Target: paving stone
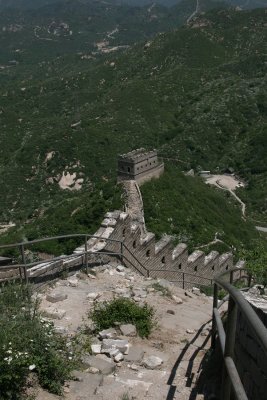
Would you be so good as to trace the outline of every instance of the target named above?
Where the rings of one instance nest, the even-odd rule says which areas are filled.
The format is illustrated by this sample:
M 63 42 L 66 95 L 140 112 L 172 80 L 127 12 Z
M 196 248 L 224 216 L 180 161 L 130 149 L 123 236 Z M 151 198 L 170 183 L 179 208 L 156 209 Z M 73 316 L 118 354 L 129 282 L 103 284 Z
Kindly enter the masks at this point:
M 70 278 L 67 280 L 70 286 L 73 287 L 77 287 L 79 282 L 79 280 L 75 277 L 71 277 L 73 278 Z
M 123 360 L 124 358 L 123 354 L 120 352 L 114 357 L 115 362 L 119 362 Z
M 137 346 L 131 346 L 128 353 L 125 357 L 125 360 L 129 362 L 138 363 L 142 360 L 144 355 L 144 351 L 141 347 Z
M 110 350 L 115 349 L 113 348 L 117 349 L 124 354 L 126 352 L 127 352 L 129 347 L 128 340 L 118 339 L 103 339 L 102 349 L 101 351 L 105 353 L 106 352 L 110 353 Z
M 117 335 L 117 331 L 113 328 L 111 328 L 109 329 L 100 331 L 99 333 L 99 337 L 102 339 L 108 339 L 115 338 L 119 335 Z
M 49 318 L 54 319 L 60 320 L 66 315 L 66 311 L 61 309 L 57 309 L 47 308 L 42 311 L 42 313 L 43 315 Z
M 193 334 L 196 332 L 192 329 L 186 329 L 186 332 L 189 334 Z
M 143 365 L 147 368 L 151 369 L 155 369 L 161 366 L 163 362 L 163 361 L 160 357 L 154 356 L 153 355 L 151 356 L 145 357 L 143 360 Z
M 116 271 L 120 272 L 124 272 L 125 271 L 125 267 L 121 265 L 119 265 L 116 267 Z
M 112 359 L 105 359 L 94 356 L 83 356 L 82 359 L 82 363 L 85 365 L 83 366 L 97 368 L 103 375 L 107 375 L 112 373 L 115 369 L 115 364 Z
M 183 300 L 179 297 L 175 295 L 173 295 L 171 296 L 173 300 L 174 300 L 176 304 L 182 304 L 183 302 Z
M 92 353 L 95 354 L 100 354 L 101 352 L 101 344 L 92 344 L 91 347 Z
M 121 333 L 125 336 L 128 336 L 133 337 L 137 335 L 137 333 L 135 325 L 131 324 L 122 324 L 124 325 L 120 325 L 120 329 Z
M 160 279 L 159 281 L 158 279 L 158 284 L 164 288 L 167 289 L 171 290 L 172 288 L 173 290 L 173 284 L 170 282 L 164 279 Z
M 68 295 L 64 293 L 60 292 L 53 292 L 49 294 L 48 295 L 47 293 L 46 300 L 52 303 L 54 303 L 58 302 L 63 301 L 68 298 Z
M 93 301 L 100 297 L 101 295 L 101 293 L 93 292 L 91 293 L 90 293 L 85 297 L 89 300 L 93 300 Z

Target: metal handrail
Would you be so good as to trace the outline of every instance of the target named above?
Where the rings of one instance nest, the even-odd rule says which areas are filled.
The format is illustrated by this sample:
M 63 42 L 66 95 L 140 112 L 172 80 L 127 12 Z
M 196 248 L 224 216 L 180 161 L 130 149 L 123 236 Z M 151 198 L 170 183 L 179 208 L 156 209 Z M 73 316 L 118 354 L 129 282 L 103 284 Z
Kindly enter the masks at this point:
M 225 272 L 214 278 L 213 314 L 212 325 L 212 340 L 211 345 L 214 350 L 216 343 L 216 334 L 218 333 L 219 342 L 223 354 L 224 364 L 222 388 L 222 400 L 230 400 L 231 396 L 231 392 L 234 392 L 236 400 L 248 400 L 248 398 L 234 362 L 234 357 L 236 333 L 237 313 L 238 309 L 240 310 L 252 331 L 255 335 L 257 340 L 267 357 L 267 330 L 263 323 L 251 306 L 240 292 L 241 291 L 237 289 L 232 285 L 234 272 L 246 270 L 244 268 L 233 268 Z M 218 310 L 218 286 L 228 292 L 229 296 L 228 308 L 228 312 L 226 332 L 225 332 L 220 314 Z M 230 273 L 230 283 L 223 278 Z
M 106 241 L 121 243 L 121 240 L 106 238 L 99 236 L 95 235 L 83 234 L 70 234 L 66 235 L 63 235 L 51 237 L 44 238 L 32 240 L 33 241 L 26 241 L 13 244 L 10 244 L 0 245 L 0 249 L 9 248 L 19 247 L 23 245 L 23 246 L 47 241 L 54 240 L 69 238 L 79 237 L 96 238 L 101 240 Z

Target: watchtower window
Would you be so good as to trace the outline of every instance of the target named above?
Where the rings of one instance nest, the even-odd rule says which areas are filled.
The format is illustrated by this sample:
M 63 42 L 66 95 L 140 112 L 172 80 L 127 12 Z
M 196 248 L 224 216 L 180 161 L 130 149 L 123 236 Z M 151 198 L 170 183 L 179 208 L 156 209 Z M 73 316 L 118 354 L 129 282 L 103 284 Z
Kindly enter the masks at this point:
M 214 266 L 213 264 L 212 269 L 214 272 Z
M 131 168 L 129 167 L 127 167 L 128 172 L 131 172 Z
M 133 244 L 133 248 L 136 248 L 136 241 L 134 241 Z
M 194 268 L 195 273 L 196 271 L 197 273 L 198 268 L 196 265 Z
M 150 250 L 147 250 L 146 253 L 146 257 L 149 258 L 150 256 Z
M 182 268 L 182 264 L 180 263 L 178 267 L 178 269 L 181 269 Z
M 166 261 L 165 259 L 165 256 L 163 256 L 161 260 L 161 261 L 164 265 Z
M 123 238 L 125 238 L 126 228 L 124 228 L 122 232 Z
M 229 266 L 227 264 L 226 269 L 227 271 L 229 267 Z

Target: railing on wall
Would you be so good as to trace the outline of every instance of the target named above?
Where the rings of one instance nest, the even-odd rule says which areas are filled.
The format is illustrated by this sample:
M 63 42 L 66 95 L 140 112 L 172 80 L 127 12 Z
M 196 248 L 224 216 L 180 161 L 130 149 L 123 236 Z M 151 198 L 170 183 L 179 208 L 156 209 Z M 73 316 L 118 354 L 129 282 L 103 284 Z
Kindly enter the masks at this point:
M 137 272 L 145 277 L 158 278 L 164 278 L 185 289 L 189 286 L 210 286 L 213 284 L 213 280 L 200 275 L 192 274 L 185 271 L 162 269 L 148 269 L 125 244 L 123 241 L 106 238 L 100 236 L 84 234 L 71 234 L 69 235 L 64 235 L 44 238 L 20 243 L 0 245 L 0 249 L 18 249 L 20 254 L 21 263 L 13 264 L 4 266 L 0 266 L 0 272 L 3 271 L 18 270 L 20 279 L 28 283 L 30 279 L 29 273 L 31 268 L 40 266 L 40 271 L 44 264 L 51 264 L 58 262 L 63 262 L 69 260 L 73 260 L 81 258 L 81 265 L 85 268 L 87 273 L 89 272 L 89 257 L 92 256 L 96 257 L 107 256 L 117 258 L 123 263 L 132 268 Z M 25 250 L 29 247 L 44 242 L 67 239 L 77 239 L 82 238 L 84 242 L 84 251 L 80 251 L 79 253 L 73 253 L 69 255 L 56 257 L 46 260 L 41 260 L 34 262 L 27 263 Z M 88 239 L 96 239 L 100 242 L 103 242 L 116 248 L 116 251 L 106 249 L 93 251 L 88 248 Z
M 258 343 L 262 349 L 267 361 L 267 329 L 251 306 L 244 297 L 241 292 L 232 285 L 234 275 L 239 272 L 241 278 L 241 271 L 244 271 L 244 268 L 234 268 L 214 278 L 213 312 L 212 327 L 212 338 L 211 345 L 213 349 L 215 348 L 217 335 L 219 340 L 221 350 L 223 355 L 222 388 L 221 400 L 231 400 L 233 397 L 238 400 L 255 400 L 248 397 L 234 361 L 235 355 L 236 335 L 237 319 L 238 311 L 241 312 L 243 317 L 253 333 Z M 228 309 L 227 314 L 226 331 L 224 325 L 219 312 L 218 291 L 219 287 L 228 292 Z M 248 286 L 250 286 L 251 277 L 248 276 Z M 226 281 L 226 276 L 230 277 L 230 283 Z

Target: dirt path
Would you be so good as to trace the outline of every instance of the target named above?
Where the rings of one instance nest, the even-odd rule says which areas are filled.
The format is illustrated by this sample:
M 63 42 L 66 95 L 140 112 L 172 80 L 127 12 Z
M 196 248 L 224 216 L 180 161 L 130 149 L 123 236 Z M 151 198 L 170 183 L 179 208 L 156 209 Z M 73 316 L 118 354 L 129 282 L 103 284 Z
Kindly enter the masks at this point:
M 69 280 L 59 281 L 54 288 L 50 288 L 42 297 L 41 309 L 46 310 L 63 309 L 65 313 L 63 319 L 53 321 L 57 329 L 71 336 L 84 324 L 90 325 L 88 318 L 88 313 L 96 301 L 100 302 L 120 296 L 128 297 L 134 295 L 134 299 L 140 304 L 146 302 L 155 308 L 157 324 L 148 340 L 137 336 L 129 337 L 118 334 L 120 338 L 128 340 L 130 345 L 129 355 L 130 359 L 141 351 L 141 357 L 135 361 L 125 360 L 116 364 L 114 371 L 107 374 L 101 373 L 92 374 L 88 368 L 75 372 L 76 381 L 67 382 L 64 389 L 66 394 L 61 397 L 49 394 L 42 390 L 38 391 L 37 400 L 54 400 L 58 399 L 73 400 L 122 400 L 127 394 L 129 399 L 135 398 L 156 400 L 173 399 L 189 400 L 201 369 L 201 363 L 205 354 L 209 347 L 209 334 L 212 305 L 212 300 L 199 292 L 192 293 L 176 287 L 166 281 L 162 281 L 175 297 L 164 296 L 161 292 L 153 291 L 152 284 L 156 282 L 139 276 L 127 269 L 122 272 L 118 272 L 115 266 L 105 266 L 97 270 L 96 278 L 89 278 L 85 275 L 79 273 L 79 278 L 74 278 L 77 286 L 68 286 Z M 53 294 L 55 291 L 68 296 L 66 300 L 51 304 L 46 298 L 47 293 Z M 155 370 L 144 365 L 145 357 L 158 356 L 162 362 Z M 101 359 L 107 362 L 111 361 L 106 355 L 100 354 L 93 357 L 97 362 Z M 93 293 L 97 294 L 96 300 L 88 299 L 88 295 Z M 141 292 L 141 297 L 136 296 Z M 93 339 L 99 342 L 97 338 Z
M 244 185 L 243 183 L 239 181 L 236 177 L 229 175 L 212 175 L 206 179 L 206 183 L 214 185 L 220 189 L 228 191 L 235 199 L 235 200 L 239 202 L 241 206 L 241 210 L 243 219 L 246 219 L 246 206 L 244 202 L 235 194 L 234 190 L 239 187 L 243 187 Z
M 194 11 L 188 18 L 186 22 L 188 24 L 191 20 L 192 19 L 193 19 L 195 15 L 199 12 L 200 8 L 200 0 L 196 0 L 196 7 Z

